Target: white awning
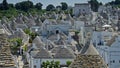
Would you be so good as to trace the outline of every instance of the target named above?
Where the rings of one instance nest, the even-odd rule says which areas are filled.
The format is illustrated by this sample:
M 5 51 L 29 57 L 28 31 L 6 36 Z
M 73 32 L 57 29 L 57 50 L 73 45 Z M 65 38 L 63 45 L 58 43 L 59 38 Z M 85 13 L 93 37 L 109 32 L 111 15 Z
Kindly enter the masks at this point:
M 111 27 L 111 25 L 106 25 L 108 24 L 101 26 L 103 27 Z

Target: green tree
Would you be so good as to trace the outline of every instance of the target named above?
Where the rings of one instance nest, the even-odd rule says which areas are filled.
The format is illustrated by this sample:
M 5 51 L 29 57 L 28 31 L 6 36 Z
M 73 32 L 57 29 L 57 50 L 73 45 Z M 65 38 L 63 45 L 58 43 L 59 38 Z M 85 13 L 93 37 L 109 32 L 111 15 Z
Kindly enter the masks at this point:
M 17 46 L 21 46 L 22 44 L 22 39 L 20 38 L 16 38 L 8 40 L 11 42 L 16 42 L 17 44 Z
M 26 44 L 23 48 L 24 51 L 27 51 L 27 46 Z
M 119 7 L 120 5 L 120 0 L 116 0 L 106 3 L 106 5 L 109 4 L 110 5 L 114 5 Z
M 41 66 L 44 68 L 47 68 L 46 63 L 44 61 Z
M 39 2 L 40 3 L 36 3 L 35 8 L 38 8 L 36 9 L 41 10 L 43 5 L 43 4 Z
M 54 66 L 54 68 L 60 68 L 60 61 L 55 61 Z
M 23 1 L 15 4 L 15 8 L 19 10 L 25 11 L 26 13 L 29 9 L 33 8 L 33 2 L 28 0 L 29 1 Z
M 9 8 L 14 8 L 14 4 L 10 3 L 12 4 L 8 4 L 9 6 Z
M 54 66 L 54 61 L 51 61 L 49 67 L 49 68 L 53 68 Z
M 3 6 L 1 2 L 0 4 L 0 10 L 4 9 L 3 8 Z
M 67 3 L 63 2 L 61 2 L 62 8 L 62 10 L 66 10 L 68 7 Z
M 30 29 L 24 29 L 24 32 L 29 35 L 33 32 L 30 31 Z
M 50 62 L 48 61 L 46 61 L 46 66 L 47 68 L 50 64 Z
M 54 5 L 50 4 L 46 7 L 46 11 L 51 11 L 55 9 Z
M 31 30 L 29 29 L 24 29 L 24 32 L 30 36 L 29 42 L 32 43 L 32 39 L 33 41 L 35 37 L 39 35 L 36 33 L 31 32 Z
M 53 62 L 55 61 L 48 62 L 50 61 L 47 61 L 42 63 L 42 68 L 60 68 L 60 62 L 58 61 Z
M 56 9 L 62 9 L 62 7 L 58 5 L 57 7 L 56 5 Z
M 101 1 L 99 4 L 99 5 L 103 5 Z
M 11 43 L 11 46 L 10 46 L 12 50 L 12 53 L 16 54 L 18 49 L 19 49 L 22 44 L 22 39 L 18 38 L 13 38 L 15 39 L 9 39 L 10 44 Z M 18 44 L 14 45 L 12 43 L 16 43 Z
M 9 4 L 8 6 L 7 0 L 3 0 L 2 5 L 2 9 L 4 10 L 8 10 L 9 8 Z
M 66 61 L 66 64 L 69 66 L 72 62 L 73 61 Z
M 97 12 L 99 7 L 102 3 L 100 3 L 96 0 L 91 0 L 87 2 L 91 5 L 91 9 L 95 12 Z
M 22 39 L 21 38 L 17 38 L 16 40 L 17 44 L 17 46 L 21 46 L 22 44 Z

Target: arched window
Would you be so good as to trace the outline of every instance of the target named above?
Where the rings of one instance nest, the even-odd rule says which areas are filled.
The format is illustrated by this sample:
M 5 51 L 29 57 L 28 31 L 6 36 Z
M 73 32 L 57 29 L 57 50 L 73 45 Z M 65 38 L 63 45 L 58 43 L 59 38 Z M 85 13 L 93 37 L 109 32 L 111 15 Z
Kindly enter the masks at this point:
M 59 30 L 56 30 L 56 34 L 59 34 Z

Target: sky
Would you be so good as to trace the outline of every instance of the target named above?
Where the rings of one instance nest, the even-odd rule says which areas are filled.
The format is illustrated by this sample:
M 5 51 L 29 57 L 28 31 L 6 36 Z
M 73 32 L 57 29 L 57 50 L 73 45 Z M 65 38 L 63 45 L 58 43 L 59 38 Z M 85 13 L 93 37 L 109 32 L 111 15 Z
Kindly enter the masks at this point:
M 66 2 L 69 6 L 74 6 L 75 3 L 87 3 L 89 0 L 29 0 L 32 1 L 33 3 L 36 4 L 36 3 L 41 2 L 43 4 L 43 8 L 45 8 L 48 4 L 53 4 L 55 7 L 56 5 L 60 5 L 61 2 Z M 18 2 L 25 1 L 25 0 L 7 0 L 8 1 L 8 3 L 14 3 L 14 4 Z M 102 2 L 102 3 L 107 3 L 107 2 L 114 1 L 114 0 L 98 0 L 99 2 Z M 2 0 L 0 0 L 0 2 L 2 2 Z M 27 1 L 27 0 L 26 0 Z

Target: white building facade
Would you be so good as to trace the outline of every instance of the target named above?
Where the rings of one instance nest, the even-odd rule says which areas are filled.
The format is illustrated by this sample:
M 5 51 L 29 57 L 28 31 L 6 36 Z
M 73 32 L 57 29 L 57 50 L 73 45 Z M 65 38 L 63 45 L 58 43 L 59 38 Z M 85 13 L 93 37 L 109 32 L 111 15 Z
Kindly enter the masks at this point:
M 100 55 L 104 60 L 108 66 L 110 68 L 120 68 L 120 57 L 119 59 L 120 55 L 120 37 L 119 36 L 114 38 L 115 39 L 112 39 L 112 33 L 108 32 L 102 32 L 104 33 L 96 32 L 98 33 L 93 33 L 93 35 L 92 40 L 94 44 L 96 47 L 96 48 L 98 51 Z M 107 40 L 104 39 L 107 37 L 109 37 L 106 39 L 110 40 L 111 38 L 113 41 L 109 42 L 112 44 L 108 45 L 107 43 Z M 102 42 L 101 43 L 101 44 L 98 43 Z
M 82 15 L 86 14 L 90 14 L 91 12 L 91 8 L 90 4 L 86 3 L 78 3 L 80 4 L 75 4 L 74 8 L 73 9 L 73 13 L 76 17 L 77 16 L 81 14 L 84 14 Z

